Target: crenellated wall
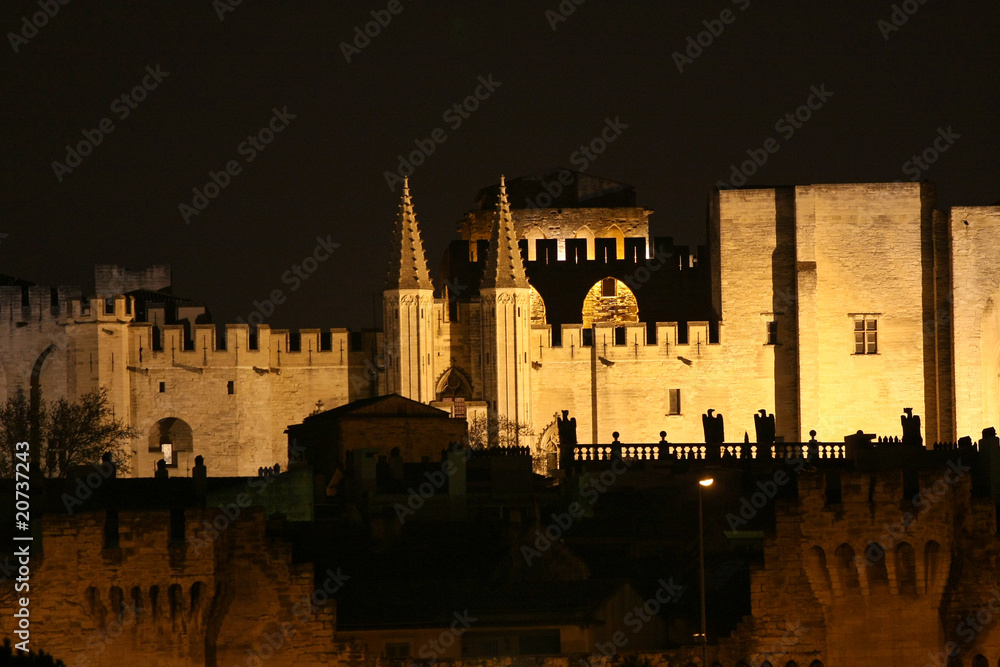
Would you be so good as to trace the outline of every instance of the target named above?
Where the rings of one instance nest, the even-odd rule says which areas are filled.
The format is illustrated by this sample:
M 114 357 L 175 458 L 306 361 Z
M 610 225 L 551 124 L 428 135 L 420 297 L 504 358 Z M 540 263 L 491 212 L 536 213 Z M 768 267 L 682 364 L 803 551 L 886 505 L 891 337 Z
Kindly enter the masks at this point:
M 249 654 L 268 654 L 267 639 L 286 637 L 267 662 L 276 665 L 325 665 L 335 623 L 334 602 L 313 607 L 308 603 L 317 587 L 311 564 L 292 564 L 290 545 L 265 536 L 265 517 L 261 508 L 248 508 L 211 542 L 200 537 L 219 511 L 190 509 L 184 511 L 185 543 L 170 542 L 171 511 L 121 511 L 118 516 L 119 540 L 116 548 L 105 548 L 105 512 L 84 512 L 73 515 L 45 515 L 43 532 L 44 558 L 33 558 L 31 584 L 31 645 L 77 667 L 135 665 L 154 667 L 245 664 Z M 0 620 L 0 634 L 11 636 L 13 618 L 7 613 Z M 42 545 L 36 542 L 33 549 L 37 554 Z

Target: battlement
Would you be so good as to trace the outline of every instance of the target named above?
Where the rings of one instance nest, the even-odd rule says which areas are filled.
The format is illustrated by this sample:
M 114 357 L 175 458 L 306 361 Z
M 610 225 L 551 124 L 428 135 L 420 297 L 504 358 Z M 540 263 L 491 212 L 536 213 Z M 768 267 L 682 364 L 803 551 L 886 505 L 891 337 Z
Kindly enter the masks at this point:
M 308 367 L 314 365 L 348 365 L 351 348 L 348 329 L 305 329 L 293 331 L 261 325 L 252 331 L 248 324 L 227 324 L 223 335 L 219 337 L 216 325 L 194 325 L 190 334 L 186 325 L 166 325 L 161 327 L 150 323 L 133 323 L 129 330 L 130 363 L 145 368 L 151 367 L 190 366 L 194 368 L 205 366 L 217 366 L 252 365 L 263 373 L 279 371 L 282 366 Z
M 651 351 L 656 355 L 674 352 L 678 355 L 699 357 L 705 354 L 712 354 L 721 349 L 712 323 L 706 321 L 642 323 L 641 322 L 621 324 L 596 323 L 592 329 L 579 324 L 561 324 L 557 330 L 561 335 L 557 342 L 553 340 L 553 325 L 532 325 L 531 343 L 537 352 L 539 361 L 545 361 L 547 353 L 560 359 L 563 354 L 567 360 L 585 354 L 589 356 L 591 348 L 597 347 L 597 354 L 610 360 L 617 358 L 646 358 Z
M 697 251 L 692 253 L 688 246 L 674 244 L 672 237 L 655 237 L 651 243 L 644 237 L 559 238 L 520 238 L 518 244 L 526 268 L 550 265 L 570 265 L 578 267 L 616 265 L 646 266 L 650 260 L 655 260 L 655 270 L 680 271 L 697 269 L 700 265 L 700 257 L 708 257 L 704 246 L 698 246 Z M 470 263 L 485 263 L 490 241 L 481 239 L 476 241 L 462 240 L 451 241 L 449 251 L 452 261 L 463 259 Z
M 33 285 L 8 285 L 0 287 L 0 319 L 17 324 L 34 322 L 63 320 L 68 317 L 80 316 L 88 310 L 87 302 L 82 298 L 82 289 L 78 286 L 69 286 L 49 287 Z

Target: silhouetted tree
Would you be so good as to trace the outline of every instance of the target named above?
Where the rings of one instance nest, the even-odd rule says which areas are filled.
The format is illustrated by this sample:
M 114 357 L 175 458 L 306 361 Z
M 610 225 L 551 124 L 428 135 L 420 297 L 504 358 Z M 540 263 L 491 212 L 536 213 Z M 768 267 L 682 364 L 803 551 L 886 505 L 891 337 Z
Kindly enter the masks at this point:
M 128 442 L 139 436 L 138 431 L 114 416 L 107 399 L 107 389 L 101 388 L 82 395 L 75 403 L 63 398 L 49 404 L 39 400 L 38 416 L 31 415 L 28 397 L 20 390 L 0 407 L 0 444 L 4 448 L 0 454 L 0 476 L 13 477 L 15 443 L 29 439 L 31 419 L 38 418 L 39 426 L 39 443 L 32 443 L 33 458 L 44 475 L 51 477 L 67 477 L 74 467 L 100 462 L 102 453 L 109 451 L 120 472 L 129 472 L 130 462 Z
M 521 446 L 528 447 L 532 445 L 535 434 L 531 425 L 521 423 L 503 416 L 495 417 L 478 415 L 469 422 L 469 439 L 471 447 L 485 449 L 499 447 Z

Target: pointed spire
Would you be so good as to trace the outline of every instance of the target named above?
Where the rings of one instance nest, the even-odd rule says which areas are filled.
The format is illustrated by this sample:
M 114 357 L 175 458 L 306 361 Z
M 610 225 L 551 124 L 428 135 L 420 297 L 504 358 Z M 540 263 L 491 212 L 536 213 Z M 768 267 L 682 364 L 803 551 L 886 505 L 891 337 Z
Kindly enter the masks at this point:
M 480 288 L 528 288 L 529 286 L 514 229 L 503 176 L 501 176 L 500 185 L 497 222 L 492 231 L 485 272 Z
M 392 250 L 385 288 L 390 289 L 433 289 L 428 270 L 421 238 L 409 190 L 408 178 L 405 178 L 403 192 L 394 232 Z

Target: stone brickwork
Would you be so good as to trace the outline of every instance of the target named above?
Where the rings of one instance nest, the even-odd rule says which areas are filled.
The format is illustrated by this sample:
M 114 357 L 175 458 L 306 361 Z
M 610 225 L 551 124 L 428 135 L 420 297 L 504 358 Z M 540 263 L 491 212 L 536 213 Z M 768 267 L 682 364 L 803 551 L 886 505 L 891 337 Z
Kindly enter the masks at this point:
M 702 440 L 701 415 L 710 408 L 724 415 L 729 442 L 754 434 L 753 414 L 762 408 L 775 415 L 778 438 L 804 442 L 815 429 L 822 440 L 837 440 L 858 430 L 890 437 L 901 433 L 898 415 L 908 406 L 923 418 L 924 442 L 950 441 L 1000 423 L 1000 311 L 994 303 L 1000 280 L 994 259 L 1000 251 L 1000 207 L 955 207 L 949 216 L 933 208 L 934 187 L 926 183 L 823 185 L 719 191 L 709 201 L 707 248 L 694 255 L 664 239 L 649 241 L 647 208 L 511 209 L 512 239 L 520 245 L 533 300 L 500 308 L 481 291 L 496 210 L 480 209 L 466 215 L 442 270 L 453 279 L 433 290 L 409 196 L 400 212 L 397 284 L 384 297 L 384 332 L 367 336 L 363 351 L 352 351 L 346 330 L 286 332 L 260 327 L 254 347 L 244 326 L 229 325 L 225 350 L 212 327 L 157 326 L 136 321 L 124 296 L 81 302 L 78 289 L 0 287 L 0 384 L 8 396 L 16 387 L 38 386 L 49 399 L 106 387 L 116 413 L 142 432 L 135 454 L 135 474 L 149 475 L 159 455 L 146 442 L 161 419 L 182 419 L 192 430 L 193 448 L 179 452 L 174 474 L 184 474 L 198 453 L 220 474 L 252 474 L 260 467 L 286 462 L 284 429 L 314 411 L 378 393 L 396 392 L 424 403 L 437 402 L 459 376 L 468 401 L 485 401 L 495 413 L 500 399 L 534 431 L 535 449 L 544 450 L 555 415 L 567 408 L 578 420 L 581 443 L 608 441 L 615 430 L 624 442 L 656 442 L 662 429 L 673 442 Z M 621 281 L 634 296 L 623 330 L 597 322 L 592 345 L 584 346 L 587 294 L 609 276 Z
M 311 565 L 292 564 L 290 545 L 265 537 L 263 511 L 251 507 L 222 531 L 219 538 L 195 549 L 196 537 L 204 534 L 204 521 L 213 521 L 219 510 L 185 510 L 185 544 L 170 543 L 170 511 L 120 511 L 119 518 L 120 537 L 118 548 L 105 548 L 105 512 L 45 516 L 43 534 L 44 558 L 33 560 L 31 586 L 31 646 L 63 660 L 68 667 L 139 665 L 174 667 L 193 665 L 245 665 L 251 655 L 270 656 L 267 665 L 326 665 L 336 617 L 333 602 L 312 607 L 309 602 L 317 588 Z M 0 634 L 11 636 L 11 616 L 0 617 Z M 35 542 L 36 554 L 43 545 Z

